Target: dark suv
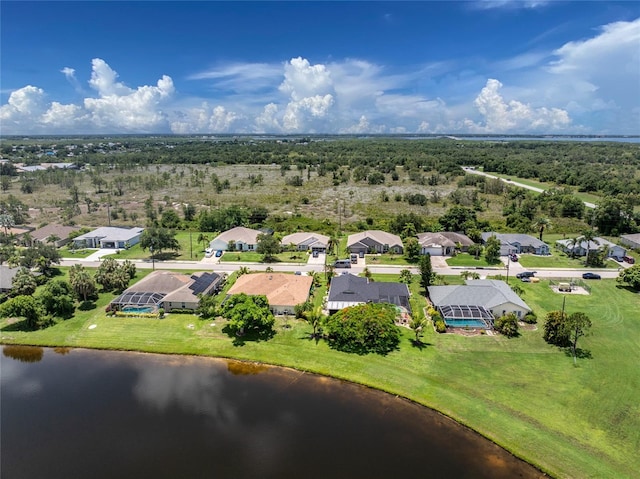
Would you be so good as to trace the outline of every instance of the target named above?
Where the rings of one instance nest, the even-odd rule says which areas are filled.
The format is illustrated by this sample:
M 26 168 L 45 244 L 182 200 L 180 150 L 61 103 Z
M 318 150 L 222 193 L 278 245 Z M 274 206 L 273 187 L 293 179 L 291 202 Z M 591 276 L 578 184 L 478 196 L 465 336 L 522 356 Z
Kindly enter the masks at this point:
M 536 272 L 534 271 L 525 271 L 516 274 L 516 278 L 520 279 L 525 278 L 530 278 L 535 276 Z

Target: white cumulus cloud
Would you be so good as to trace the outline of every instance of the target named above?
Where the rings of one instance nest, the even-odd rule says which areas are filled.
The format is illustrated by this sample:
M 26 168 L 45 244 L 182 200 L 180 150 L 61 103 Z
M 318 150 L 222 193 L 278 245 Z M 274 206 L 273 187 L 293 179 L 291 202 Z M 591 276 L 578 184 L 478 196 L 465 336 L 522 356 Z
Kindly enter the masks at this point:
M 568 113 L 564 110 L 557 108 L 550 108 L 544 107 L 534 108 L 529 105 L 516 100 L 505 101 L 500 92 L 503 85 L 497 79 L 490 79 L 475 100 L 474 103 L 484 120 L 483 124 L 477 125 L 479 131 L 495 133 L 546 131 L 555 131 L 567 127 L 571 122 Z

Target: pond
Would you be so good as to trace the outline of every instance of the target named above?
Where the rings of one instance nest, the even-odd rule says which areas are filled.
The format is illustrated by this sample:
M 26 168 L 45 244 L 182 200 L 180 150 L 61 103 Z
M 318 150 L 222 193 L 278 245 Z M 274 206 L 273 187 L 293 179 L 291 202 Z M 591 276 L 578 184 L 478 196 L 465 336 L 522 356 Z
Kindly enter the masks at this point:
M 487 440 L 438 413 L 396 397 L 356 385 L 287 369 L 218 359 L 59 348 L 51 349 L 4 346 L 1 358 L 1 452 L 2 476 L 8 478 L 205 478 L 385 478 L 410 477 L 465 478 L 536 478 L 545 476 Z

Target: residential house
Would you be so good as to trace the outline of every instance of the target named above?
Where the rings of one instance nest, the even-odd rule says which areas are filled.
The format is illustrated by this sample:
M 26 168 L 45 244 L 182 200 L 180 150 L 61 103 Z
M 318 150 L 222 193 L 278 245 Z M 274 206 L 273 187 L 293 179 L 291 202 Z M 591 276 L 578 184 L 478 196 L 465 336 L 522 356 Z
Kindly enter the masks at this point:
M 208 295 L 217 294 L 224 284 L 224 277 L 216 273 L 211 272 L 198 272 L 191 275 L 162 270 L 153 272 L 126 290 L 109 304 L 108 309 L 113 310 L 122 310 L 127 307 L 142 308 L 149 308 L 150 312 L 162 308 L 167 312 L 174 310 L 189 310 L 194 311 L 198 308 L 200 295 Z
M 625 245 L 632 249 L 640 250 L 640 233 L 635 233 L 637 234 L 620 235 L 620 242 Z
M 330 238 L 328 236 L 317 233 L 301 232 L 297 232 L 283 237 L 281 241 L 283 248 L 288 248 L 293 244 L 298 251 L 312 251 L 325 252 L 328 247 Z
M 230 244 L 233 244 L 233 250 L 242 251 L 254 251 L 257 249 L 258 235 L 263 234 L 261 231 L 239 226 L 226 231 L 220 234 L 210 242 L 209 248 L 212 250 L 219 250 L 226 251 L 230 249 Z
M 468 247 L 474 244 L 472 240 L 462 233 L 448 232 L 426 232 L 417 234 L 418 241 L 421 247 L 421 254 L 429 254 L 432 256 L 443 256 L 452 255 L 459 244 L 461 251 L 466 251 Z
M 578 242 L 575 242 L 574 239 L 564 239 L 556 241 L 556 248 L 557 248 L 569 255 L 578 256 L 586 256 L 588 251 L 594 252 L 606 247 L 607 253 L 607 257 L 622 258 L 626 255 L 626 248 L 615 244 L 601 237 L 596 237 L 590 241 L 586 241 L 582 236 L 577 238 Z
M 78 248 L 125 249 L 139 243 L 141 235 L 145 228 L 133 227 L 129 228 L 119 227 L 100 227 L 100 228 L 79 236 L 73 239 L 74 247 Z
M 409 300 L 410 294 L 407 285 L 403 283 L 393 282 L 375 282 L 363 277 L 356 276 L 349 273 L 337 276 L 331 280 L 327 304 L 327 309 L 330 315 L 346 307 L 373 302 L 374 303 L 388 303 L 399 307 L 401 312 L 410 314 L 411 310 Z
M 369 230 L 349 235 L 347 241 L 347 248 L 352 253 L 359 253 L 363 254 L 370 253 L 385 253 L 390 252 L 402 254 L 403 250 L 403 244 L 401 238 L 394 234 L 378 230 Z
M 448 326 L 452 326 L 461 321 L 460 325 L 465 326 L 467 321 L 485 321 L 488 328 L 494 319 L 513 312 L 519 319 L 532 310 L 504 281 L 494 280 L 467 280 L 465 285 L 430 286 L 428 290 L 430 300 L 443 317 Z
M 248 295 L 262 295 L 266 296 L 271 311 L 275 314 L 282 314 L 291 315 L 295 313 L 294 309 L 296 305 L 304 303 L 308 300 L 313 281 L 312 276 L 281 273 L 255 273 L 241 275 L 229 290 L 228 295 L 240 294 L 244 293 Z
M 58 224 L 49 224 L 31 232 L 30 234 L 33 244 L 41 243 L 46 244 L 50 243 L 50 237 L 51 238 L 59 238 L 51 243 L 56 247 L 60 247 L 70 242 L 69 234 L 79 230 L 79 228 L 74 226 L 65 226 Z
M 513 234 L 509 233 L 510 234 L 491 232 L 483 232 L 481 237 L 484 245 L 491 236 L 495 236 L 501 243 L 500 251 L 500 255 L 505 256 L 512 253 L 522 254 L 523 253 L 528 253 L 538 255 L 550 255 L 549 245 L 530 235 L 517 233 Z
M 0 265 L 0 293 L 9 292 L 12 288 L 12 284 L 13 280 L 17 273 L 20 268 L 18 267 L 12 268 L 4 265 Z

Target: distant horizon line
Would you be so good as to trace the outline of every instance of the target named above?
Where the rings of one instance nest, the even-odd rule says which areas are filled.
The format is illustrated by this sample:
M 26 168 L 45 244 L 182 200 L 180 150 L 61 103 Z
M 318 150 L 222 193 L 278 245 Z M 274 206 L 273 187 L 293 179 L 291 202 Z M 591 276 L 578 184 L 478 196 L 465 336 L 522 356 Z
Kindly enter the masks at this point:
M 0 139 L 45 138 L 88 138 L 133 137 L 171 137 L 194 138 L 212 138 L 221 137 L 225 138 L 244 137 L 295 138 L 310 137 L 314 138 L 331 137 L 363 138 L 372 137 L 394 137 L 405 138 L 409 137 L 428 138 L 447 138 L 451 139 L 462 138 L 480 138 L 484 137 L 511 138 L 632 138 L 640 138 L 640 134 L 542 134 L 520 133 L 467 133 L 445 134 L 411 133 L 363 133 L 359 134 L 351 133 L 188 133 L 184 134 L 170 133 L 74 133 L 72 134 L 23 134 L 0 135 Z

